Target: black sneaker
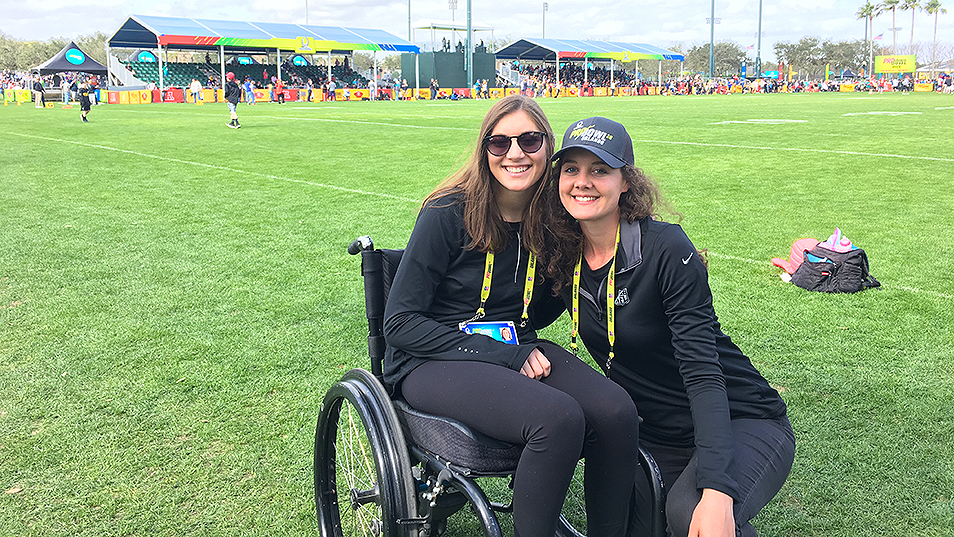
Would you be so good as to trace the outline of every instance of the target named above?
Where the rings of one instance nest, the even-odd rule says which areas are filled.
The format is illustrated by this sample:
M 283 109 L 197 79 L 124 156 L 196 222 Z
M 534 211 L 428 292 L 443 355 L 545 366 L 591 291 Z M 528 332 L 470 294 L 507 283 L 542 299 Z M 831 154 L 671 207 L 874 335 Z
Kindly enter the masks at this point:
M 237 128 L 234 124 L 230 122 L 230 123 L 227 124 L 227 126 L 234 129 Z
M 234 129 L 235 128 L 237 129 L 241 128 L 241 125 L 237 122 L 236 121 Z
M 83 123 L 84 122 L 88 122 L 88 120 L 84 115 L 82 118 Z

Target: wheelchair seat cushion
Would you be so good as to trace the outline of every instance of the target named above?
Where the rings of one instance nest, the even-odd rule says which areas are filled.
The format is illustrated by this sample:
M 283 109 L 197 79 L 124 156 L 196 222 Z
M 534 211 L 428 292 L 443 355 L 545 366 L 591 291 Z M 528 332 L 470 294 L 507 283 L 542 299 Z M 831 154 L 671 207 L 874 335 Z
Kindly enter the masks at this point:
M 489 437 L 471 429 L 462 423 L 450 418 L 425 413 L 412 408 L 405 401 L 395 400 L 394 406 L 409 441 L 424 450 L 438 456 L 460 468 L 478 474 L 503 474 L 515 471 L 523 446 L 503 442 Z

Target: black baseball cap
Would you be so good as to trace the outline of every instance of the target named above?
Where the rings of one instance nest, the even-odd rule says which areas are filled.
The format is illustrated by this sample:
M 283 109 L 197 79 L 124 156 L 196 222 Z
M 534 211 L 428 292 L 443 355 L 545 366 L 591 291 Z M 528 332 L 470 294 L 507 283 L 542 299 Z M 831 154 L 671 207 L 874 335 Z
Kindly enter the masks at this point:
M 590 151 L 612 168 L 620 168 L 626 165 L 634 165 L 634 157 L 632 140 L 623 125 L 603 117 L 592 117 L 574 123 L 567 129 L 564 135 L 561 149 L 554 154 L 550 161 L 556 162 L 564 152 L 573 148 L 581 148 Z

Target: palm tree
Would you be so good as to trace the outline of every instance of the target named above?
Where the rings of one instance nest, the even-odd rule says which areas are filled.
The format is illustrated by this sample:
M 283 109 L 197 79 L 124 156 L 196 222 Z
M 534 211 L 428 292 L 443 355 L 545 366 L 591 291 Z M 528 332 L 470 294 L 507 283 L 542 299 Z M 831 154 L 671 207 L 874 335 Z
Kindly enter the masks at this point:
M 893 44 L 891 54 L 896 54 L 896 10 L 901 1 L 902 0 L 883 0 L 882 4 L 878 5 L 879 14 L 890 10 L 892 13 L 892 26 L 891 30 L 893 35 Z
M 946 9 L 942 7 L 939 0 L 931 0 L 924 6 L 924 10 L 929 14 L 934 14 L 935 16 L 934 34 L 932 50 L 932 63 L 936 63 L 936 45 L 937 23 L 938 15 L 947 13 Z
M 919 0 L 904 0 L 899 9 L 906 10 L 910 10 L 912 13 L 912 17 L 911 34 L 909 48 L 909 54 L 913 54 L 914 19 L 916 11 L 922 8 Z
M 873 61 L 872 57 L 873 51 L 873 19 L 876 14 L 877 10 L 876 6 L 871 3 L 870 0 L 867 0 L 865 5 L 860 8 L 856 14 L 859 19 L 867 19 L 868 26 L 866 29 L 866 33 L 869 46 L 869 50 L 868 67 L 867 71 L 870 78 Z M 940 0 L 932 0 L 932 2 L 937 2 Z

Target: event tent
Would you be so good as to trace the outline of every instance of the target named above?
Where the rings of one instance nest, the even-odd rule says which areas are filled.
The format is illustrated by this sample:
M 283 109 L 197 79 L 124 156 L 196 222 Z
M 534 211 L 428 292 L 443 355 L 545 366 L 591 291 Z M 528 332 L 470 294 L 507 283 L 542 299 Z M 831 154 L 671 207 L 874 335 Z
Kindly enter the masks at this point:
M 553 61 L 557 59 L 582 59 L 613 60 L 625 62 L 644 59 L 684 61 L 684 55 L 648 44 L 601 41 L 592 41 L 561 39 L 521 39 L 496 52 L 497 58 L 508 60 Z
M 169 49 L 219 51 L 222 84 L 225 79 L 225 54 L 267 54 L 274 52 L 278 55 L 279 77 L 281 66 L 281 51 L 292 51 L 299 54 L 331 54 L 350 54 L 356 51 L 378 51 L 420 53 L 419 47 L 382 30 L 278 23 L 218 20 L 138 15 L 131 15 L 107 42 L 109 48 L 158 49 L 160 65 L 163 61 L 162 50 Z M 160 67 L 160 86 L 162 86 L 162 71 Z M 329 78 L 331 68 L 329 61 Z
M 355 51 L 419 52 L 416 45 L 382 30 L 278 23 L 235 21 L 132 15 L 120 27 L 107 42 L 110 48 L 157 48 L 199 50 L 219 50 L 222 46 L 230 53 L 254 54 L 276 49 L 311 54 L 343 54 Z
M 563 39 L 533 39 L 521 39 L 496 52 L 497 60 L 509 60 L 549 62 L 583 60 L 581 61 L 593 60 L 610 61 L 611 69 L 614 61 L 626 62 L 642 60 L 669 60 L 684 61 L 684 55 L 648 44 L 636 43 Z M 557 81 L 559 84 L 559 69 L 557 69 Z
M 48 60 L 30 71 L 43 75 L 64 72 L 80 72 L 98 75 L 107 75 L 107 68 L 82 51 L 74 42 L 71 42 Z

